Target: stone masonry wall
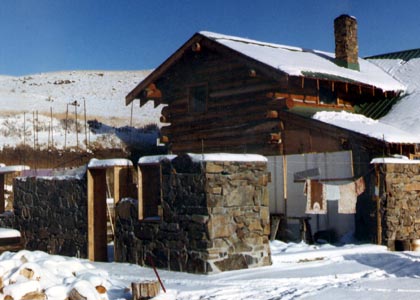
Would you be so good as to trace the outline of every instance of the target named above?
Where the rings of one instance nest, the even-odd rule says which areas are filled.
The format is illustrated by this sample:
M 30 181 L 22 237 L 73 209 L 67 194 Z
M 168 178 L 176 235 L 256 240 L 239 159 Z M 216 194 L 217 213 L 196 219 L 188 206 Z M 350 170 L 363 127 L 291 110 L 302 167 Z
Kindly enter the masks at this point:
M 142 265 L 150 265 L 150 257 L 157 267 L 170 270 L 198 273 L 209 273 L 268 265 L 271 264 L 269 241 L 269 217 L 267 183 L 268 176 L 265 162 L 223 162 L 195 161 L 186 155 L 179 156 L 171 161 L 167 160 L 162 162 L 162 216 L 160 220 L 138 221 L 137 201 L 121 201 L 116 208 L 116 230 L 115 255 L 116 261 L 136 263 Z
M 14 182 L 14 227 L 20 231 L 25 243 L 25 248 L 29 250 L 39 250 L 54 254 L 87 258 L 87 193 L 86 178 L 80 179 L 73 177 L 66 177 L 65 179 L 28 177 L 29 178 L 17 178 Z
M 390 249 L 394 249 L 395 245 L 395 241 L 407 241 L 415 239 L 420 239 L 420 164 L 386 164 L 381 166 L 384 172 L 381 176 L 382 182 L 386 192 L 382 195 L 381 210 L 383 214 L 383 232 L 383 241 Z

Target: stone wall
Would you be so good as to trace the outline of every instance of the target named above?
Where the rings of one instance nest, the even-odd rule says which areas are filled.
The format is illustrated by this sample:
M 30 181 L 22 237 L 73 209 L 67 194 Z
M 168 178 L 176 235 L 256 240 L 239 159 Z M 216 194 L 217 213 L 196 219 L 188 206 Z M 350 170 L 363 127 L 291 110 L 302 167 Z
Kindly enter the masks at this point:
M 24 247 L 29 250 L 39 250 L 54 254 L 87 258 L 87 193 L 86 178 L 79 179 L 76 177 L 53 177 L 49 178 L 35 177 L 28 177 L 14 179 L 14 222 L 13 227 L 20 231 L 24 241 Z
M 396 241 L 407 241 L 420 239 L 420 164 L 384 164 L 379 168 L 382 172 L 380 174 L 380 187 L 379 200 L 381 201 L 382 229 L 383 244 L 387 245 L 390 249 L 394 250 Z
M 171 161 L 166 159 L 160 162 L 162 167 L 162 196 L 161 200 L 162 214 L 159 220 L 138 220 L 138 200 L 122 201 L 116 206 L 116 228 L 115 257 L 116 261 L 136 263 L 142 265 L 150 265 L 150 257 L 157 267 L 171 270 L 198 273 L 209 273 L 269 265 L 271 260 L 268 235 L 270 230 L 267 186 L 268 180 L 266 161 L 249 162 L 227 161 L 223 162 L 207 161 L 197 161 L 186 155 L 177 157 Z

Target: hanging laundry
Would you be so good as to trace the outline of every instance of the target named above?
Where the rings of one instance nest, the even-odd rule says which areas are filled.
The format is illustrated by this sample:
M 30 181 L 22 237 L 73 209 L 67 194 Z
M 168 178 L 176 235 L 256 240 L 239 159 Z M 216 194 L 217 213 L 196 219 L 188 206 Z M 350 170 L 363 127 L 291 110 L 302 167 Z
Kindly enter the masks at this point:
M 340 197 L 340 192 L 339 185 L 325 184 L 324 185 L 325 194 L 326 196 L 326 200 L 330 201 L 334 200 L 338 200 Z
M 338 213 L 343 214 L 355 214 L 356 212 L 356 204 L 357 200 L 356 185 L 355 182 L 353 182 L 343 185 L 340 185 L 340 197 L 338 201 Z
M 363 177 L 358 178 L 355 182 L 355 187 L 357 196 L 361 195 L 365 190 L 365 182 Z
M 306 182 L 306 189 L 307 203 L 305 213 L 310 214 L 327 214 L 327 207 L 325 194 L 324 185 L 317 181 L 313 181 L 308 179 Z

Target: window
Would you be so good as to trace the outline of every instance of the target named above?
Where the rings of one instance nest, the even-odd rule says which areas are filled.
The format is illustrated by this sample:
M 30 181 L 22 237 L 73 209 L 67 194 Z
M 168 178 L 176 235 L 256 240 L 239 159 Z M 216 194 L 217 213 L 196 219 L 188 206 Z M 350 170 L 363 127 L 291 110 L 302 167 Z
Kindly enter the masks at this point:
M 139 196 L 138 194 L 139 202 L 139 220 L 146 220 L 155 221 L 160 220 L 161 214 L 160 210 L 161 202 L 161 180 L 162 176 L 161 171 L 161 164 L 146 164 L 144 165 L 140 165 L 139 170 Z
M 331 89 L 326 87 L 320 86 L 319 91 L 319 95 L 320 103 L 323 104 L 329 105 L 333 105 L 337 104 L 337 97 L 336 93 L 331 90 Z
M 189 90 L 189 112 L 198 113 L 202 113 L 206 111 L 207 107 L 207 101 L 208 89 L 206 84 L 202 84 L 204 85 L 199 85 L 190 87 Z

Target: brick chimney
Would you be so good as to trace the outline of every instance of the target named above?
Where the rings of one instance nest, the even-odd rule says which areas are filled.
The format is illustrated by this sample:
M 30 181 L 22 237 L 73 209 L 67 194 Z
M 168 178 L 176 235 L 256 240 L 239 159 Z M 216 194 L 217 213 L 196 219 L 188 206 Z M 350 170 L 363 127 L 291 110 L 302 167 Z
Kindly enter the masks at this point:
M 351 69 L 359 71 L 358 54 L 357 24 L 357 20 L 353 17 L 348 15 L 341 15 L 334 20 L 335 47 L 335 61 L 337 65 Z

